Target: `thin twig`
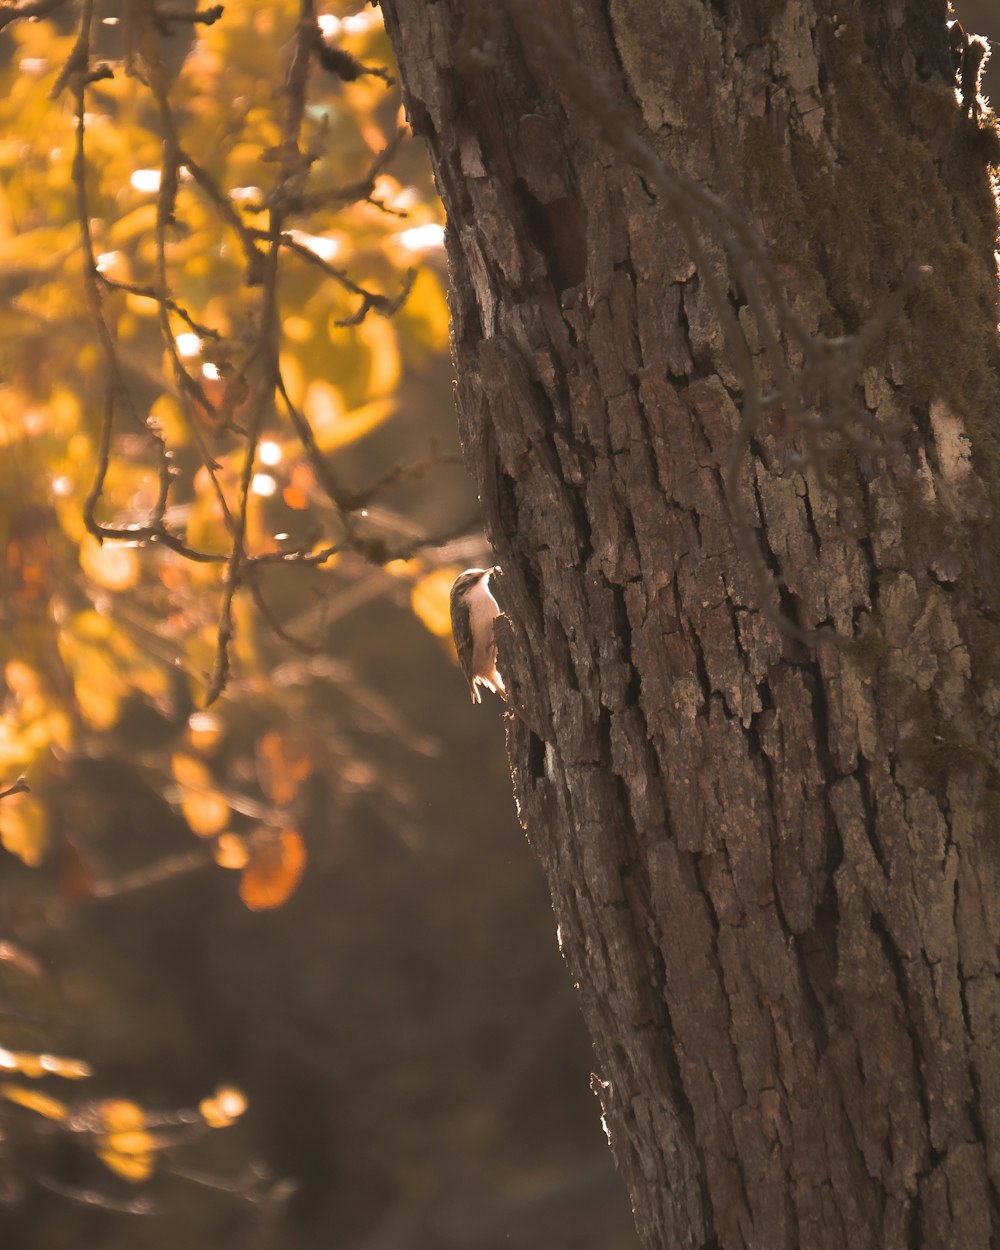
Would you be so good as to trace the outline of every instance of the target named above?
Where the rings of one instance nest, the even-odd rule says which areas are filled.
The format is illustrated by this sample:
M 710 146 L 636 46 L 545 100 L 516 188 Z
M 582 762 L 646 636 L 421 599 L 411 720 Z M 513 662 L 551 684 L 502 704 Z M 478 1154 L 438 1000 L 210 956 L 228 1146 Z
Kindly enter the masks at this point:
M 199 322 L 182 306 L 166 293 L 150 285 L 145 286 L 113 279 L 98 270 L 98 280 L 108 288 L 154 300 L 178 316 L 200 337 L 219 341 L 222 337 L 220 332 Z
M 29 787 L 22 775 L 8 788 L 0 792 L 0 800 L 16 794 L 25 793 L 29 792 Z
M 84 1206 L 124 1214 L 147 1216 L 159 1213 L 159 1208 L 153 1199 L 145 1195 L 141 1195 L 129 1200 L 116 1198 L 93 1189 L 86 1189 L 65 1184 L 46 1174 L 35 1172 L 31 1177 L 38 1185 L 50 1192 Z
M 184 876 L 208 866 L 214 861 L 204 848 L 200 847 L 194 850 L 162 859 L 153 864 L 123 873 L 118 876 L 94 882 L 87 893 L 100 899 L 116 897 Z

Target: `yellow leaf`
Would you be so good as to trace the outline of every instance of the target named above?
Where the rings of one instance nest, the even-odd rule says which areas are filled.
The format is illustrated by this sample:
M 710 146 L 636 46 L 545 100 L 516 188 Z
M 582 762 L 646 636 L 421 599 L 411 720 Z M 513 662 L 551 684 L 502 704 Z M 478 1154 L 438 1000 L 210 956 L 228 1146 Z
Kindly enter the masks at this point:
M 150 236 L 154 233 L 157 216 L 157 207 L 155 203 L 145 203 L 134 209 L 112 224 L 110 236 L 117 246 L 137 236 Z
M 152 1174 L 157 1143 L 155 1139 L 146 1129 L 146 1116 L 141 1107 L 131 1101 L 118 1099 L 98 1101 L 95 1109 L 106 1131 L 98 1139 L 97 1154 L 108 1167 L 124 1178 L 136 1182 L 145 1180 Z
M 411 325 L 429 349 L 440 351 L 448 344 L 449 314 L 446 296 L 439 277 L 426 265 L 419 270 L 401 315 L 407 324 Z
M 200 761 L 189 755 L 178 753 L 172 757 L 172 770 L 175 778 L 182 788 L 181 810 L 192 832 L 201 837 L 213 836 L 226 828 L 230 818 L 229 804 L 216 790 L 211 773 Z
M 318 445 L 325 449 L 327 441 L 335 438 L 339 424 L 345 412 L 345 406 L 339 390 L 327 381 L 317 378 L 310 383 L 302 403 L 303 412 L 311 426 Z
M 303 373 L 303 367 L 297 355 L 287 352 L 280 355 L 280 364 L 283 381 L 293 404 L 300 407 L 304 405 L 305 381 Z M 312 389 L 313 383 L 308 389 Z
M 371 353 L 368 391 L 376 396 L 383 396 L 394 389 L 398 383 L 401 370 L 401 363 L 395 326 L 385 318 L 368 316 L 358 327 L 358 337 Z
M 437 636 L 448 638 L 451 634 L 450 603 L 450 590 L 454 581 L 461 569 L 457 566 L 445 566 L 435 570 L 415 583 L 411 593 L 411 605 L 414 612 L 426 627 Z
M 132 588 L 138 579 L 140 568 L 137 550 L 114 542 L 100 543 L 89 533 L 80 545 L 80 564 L 87 576 L 97 584 L 109 590 L 122 591 Z
M 129 292 L 126 296 L 126 307 L 132 312 L 140 316 L 155 317 L 159 315 L 160 306 L 157 300 L 153 298 Z
M 243 871 L 240 884 L 240 895 L 249 910 L 265 910 L 281 906 L 295 890 L 305 867 L 307 856 L 305 845 L 300 835 L 294 831 L 283 831 L 276 838 L 270 839 L 255 848 L 249 863 Z
M 307 318 L 295 315 L 289 315 L 284 318 L 282 325 L 285 337 L 295 342 L 306 342 L 314 337 L 316 330 L 315 324 Z
M 19 659 L 12 659 L 4 666 L 4 679 L 9 691 L 22 703 L 31 698 L 37 697 L 41 689 L 41 685 L 37 672 Z
M 323 451 L 330 452 L 344 447 L 365 436 L 380 425 L 394 413 L 396 405 L 393 397 L 374 400 L 343 415 L 337 423 L 336 427 L 322 439 L 317 435 L 317 442 Z
M 102 1126 L 110 1132 L 126 1132 L 144 1128 L 146 1123 L 145 1113 L 139 1105 L 129 1100 L 119 1099 L 105 1099 L 97 1103 L 96 1110 L 102 1122 Z
M 0 1094 L 9 1101 L 27 1108 L 49 1119 L 63 1121 L 67 1118 L 68 1110 L 66 1104 L 43 1093 L 7 1083 L 3 1083 L 0 1087 Z
M 182 753 L 175 753 L 171 759 L 171 770 L 175 779 L 180 785 L 198 788 L 211 786 L 212 778 L 208 768 L 199 760 L 189 755 Z
M 246 1111 L 247 1101 L 241 1090 L 231 1086 L 219 1086 L 212 1097 L 202 1100 L 199 1105 L 199 1110 L 206 1123 L 213 1128 L 227 1127 L 236 1121 Z
M 73 678 L 76 701 L 82 715 L 91 727 L 101 730 L 110 728 L 117 719 L 120 700 L 127 693 L 128 688 L 118 665 L 103 646 L 96 646 L 86 640 L 87 636 L 96 637 L 100 631 L 111 628 L 110 618 L 101 618 L 95 613 L 80 613 L 73 622 L 74 628 L 60 630 L 58 641 L 63 659 Z
M 31 794 L 15 794 L 0 801 L 0 840 L 7 851 L 18 856 L 28 866 L 35 867 L 40 863 L 46 849 L 48 840 L 48 820 L 46 810 Z
M 219 836 L 215 844 L 214 857 L 217 864 L 222 867 L 233 870 L 242 870 L 249 861 L 250 855 L 245 839 L 234 833 L 224 833 Z
M 15 1071 L 34 1079 L 50 1075 L 60 1076 L 66 1079 L 80 1079 L 91 1076 L 93 1071 L 90 1065 L 81 1060 L 66 1058 L 47 1053 L 13 1052 L 0 1047 L 0 1068 L 9 1071 Z
M 142 1149 L 137 1145 L 124 1149 L 119 1149 L 116 1144 L 119 1140 L 118 1134 L 110 1137 L 100 1139 L 96 1152 L 99 1158 L 113 1171 L 124 1178 L 137 1183 L 148 1179 L 154 1169 L 154 1155 L 152 1150 Z M 144 1142 L 153 1142 L 148 1134 L 131 1134 L 132 1138 L 142 1138 Z
M 161 394 L 151 405 L 149 413 L 150 423 L 156 426 L 169 446 L 173 448 L 186 446 L 189 441 L 188 425 L 181 406 L 171 395 Z

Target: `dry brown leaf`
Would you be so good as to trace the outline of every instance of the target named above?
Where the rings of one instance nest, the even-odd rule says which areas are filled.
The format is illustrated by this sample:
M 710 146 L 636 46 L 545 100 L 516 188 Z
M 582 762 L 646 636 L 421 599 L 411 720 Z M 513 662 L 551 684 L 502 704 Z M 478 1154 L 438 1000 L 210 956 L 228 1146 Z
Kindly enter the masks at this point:
M 283 806 L 293 802 L 301 785 L 310 775 L 313 769 L 312 754 L 304 739 L 269 730 L 257 743 L 257 768 L 259 782 L 263 791 L 276 805 Z

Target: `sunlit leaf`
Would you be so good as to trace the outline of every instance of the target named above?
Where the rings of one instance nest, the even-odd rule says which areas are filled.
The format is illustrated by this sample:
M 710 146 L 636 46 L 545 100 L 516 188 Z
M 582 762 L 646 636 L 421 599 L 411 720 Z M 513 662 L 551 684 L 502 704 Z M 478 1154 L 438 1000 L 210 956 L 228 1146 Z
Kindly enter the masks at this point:
M 0 1046 L 0 1069 L 18 1072 L 25 1076 L 35 1079 L 51 1075 L 69 1079 L 81 1079 L 93 1075 L 93 1070 L 90 1065 L 81 1060 L 59 1056 L 47 1053 L 23 1052 L 12 1052 Z
M 163 393 L 152 404 L 149 414 L 149 421 L 158 428 L 169 445 L 174 448 L 184 447 L 189 441 L 187 424 L 181 406 L 173 396 Z
M 129 1100 L 119 1099 L 106 1099 L 98 1102 L 95 1109 L 105 1130 L 116 1133 L 143 1130 L 146 1125 L 146 1114 L 139 1105 Z
M 206 1123 L 213 1128 L 228 1127 L 243 1115 L 247 1106 L 246 1096 L 237 1088 L 232 1086 L 219 1086 L 213 1096 L 199 1102 L 199 1111 Z
M 434 570 L 414 584 L 411 594 L 411 605 L 414 612 L 426 627 L 437 636 L 448 638 L 451 634 L 450 603 L 450 591 L 455 578 L 461 570 L 458 566 L 446 566 Z
M 217 792 L 212 775 L 206 766 L 192 756 L 176 752 L 171 761 L 173 775 L 182 789 L 181 810 L 192 832 L 202 837 L 213 836 L 226 828 L 230 819 L 230 808 L 228 802 Z
M 68 1107 L 60 1101 L 41 1092 L 3 1082 L 0 1086 L 0 1094 L 9 1101 L 27 1108 L 48 1119 L 64 1122 L 68 1115 Z
M 95 1110 L 105 1131 L 98 1137 L 97 1154 L 108 1167 L 123 1178 L 137 1183 L 146 1179 L 153 1173 L 155 1163 L 156 1139 L 147 1131 L 145 1111 L 133 1102 L 117 1099 L 103 1100 L 96 1104 Z
M 242 870 L 250 860 L 250 851 L 245 839 L 234 833 L 224 833 L 219 836 L 215 844 L 214 855 L 215 861 L 221 867 L 232 870 Z
M 4 680 L 8 689 L 24 707 L 29 701 L 39 699 L 41 692 L 41 683 L 37 672 L 29 665 L 18 659 L 12 659 L 4 666 Z
M 315 475 L 310 465 L 301 461 L 292 467 L 289 483 L 283 490 L 283 500 L 288 507 L 294 510 L 305 510 L 309 507 L 315 488 Z
M 306 847 L 300 835 L 294 831 L 284 831 L 254 847 L 250 861 L 242 873 L 240 884 L 240 895 L 249 910 L 264 910 L 279 907 L 289 898 L 297 886 L 305 867 L 307 856 Z
M 114 543 L 100 544 L 92 535 L 86 535 L 80 547 L 80 565 L 92 581 L 105 588 L 116 591 L 125 591 L 134 586 L 139 576 L 139 559 L 135 549 Z
M 401 367 L 396 328 L 390 320 L 380 317 L 367 317 L 358 328 L 358 336 L 371 353 L 368 390 L 373 396 L 380 397 L 391 391 L 399 381 Z
M 32 794 L 17 794 L 0 801 L 0 840 L 6 850 L 17 856 L 30 866 L 37 866 L 41 861 L 46 849 L 48 840 L 48 815 L 44 805 Z
M 374 400 L 341 416 L 334 426 L 326 431 L 321 439 L 317 434 L 317 442 L 323 451 L 331 452 L 347 446 L 368 434 L 384 422 L 395 410 L 395 400 L 390 398 Z
M 318 445 L 325 449 L 337 435 L 338 427 L 344 415 L 345 407 L 340 391 L 327 381 L 317 378 L 310 383 L 303 402 L 303 411 L 311 426 Z
M 155 227 L 157 210 L 155 202 L 140 205 L 113 223 L 111 230 L 111 236 L 116 246 L 121 247 L 138 236 L 143 236 L 151 234 Z
M 448 342 L 449 322 L 450 317 L 445 292 L 439 277 L 426 266 L 419 269 L 409 296 L 400 316 L 405 323 L 413 328 L 420 344 L 425 349 L 441 351 Z
M 124 675 L 113 656 L 104 645 L 111 622 L 95 613 L 81 613 L 75 618 L 72 629 L 61 629 L 58 640 L 59 648 L 67 668 L 72 675 L 76 702 L 82 716 L 95 730 L 109 729 L 117 720 L 121 699 L 129 691 Z

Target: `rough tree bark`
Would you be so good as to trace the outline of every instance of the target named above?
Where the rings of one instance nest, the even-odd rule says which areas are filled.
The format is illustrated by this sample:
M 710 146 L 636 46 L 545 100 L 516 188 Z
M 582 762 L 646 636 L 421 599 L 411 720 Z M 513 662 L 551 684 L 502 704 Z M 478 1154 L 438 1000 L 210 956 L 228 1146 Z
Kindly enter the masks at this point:
M 429 143 L 447 213 L 459 410 L 464 441 L 500 564 L 508 616 L 500 663 L 525 718 L 509 721 L 508 745 L 521 817 L 548 876 L 562 945 L 593 1037 L 608 1132 L 646 1246 L 754 1248 L 983 1247 L 1000 1242 L 1000 1064 L 998 780 L 1000 653 L 995 525 L 1000 509 L 996 230 L 983 124 L 958 104 L 943 0 L 505 0 L 382 0 L 414 127 Z M 740 247 L 694 213 L 706 253 L 697 266 L 675 206 L 600 120 L 610 109 L 670 167 L 696 179 L 756 227 L 800 325 L 813 334 L 854 335 L 914 261 L 934 269 L 875 326 L 853 378 L 823 373 L 778 317 L 777 345 L 799 380 L 798 419 L 789 383 L 739 438 L 751 382 L 726 324 L 743 328 L 763 391 L 781 381 L 735 269 Z M 851 445 L 851 404 L 891 434 Z M 569 64 L 537 41 L 540 14 L 573 56 Z M 827 425 L 804 467 L 802 415 Z

